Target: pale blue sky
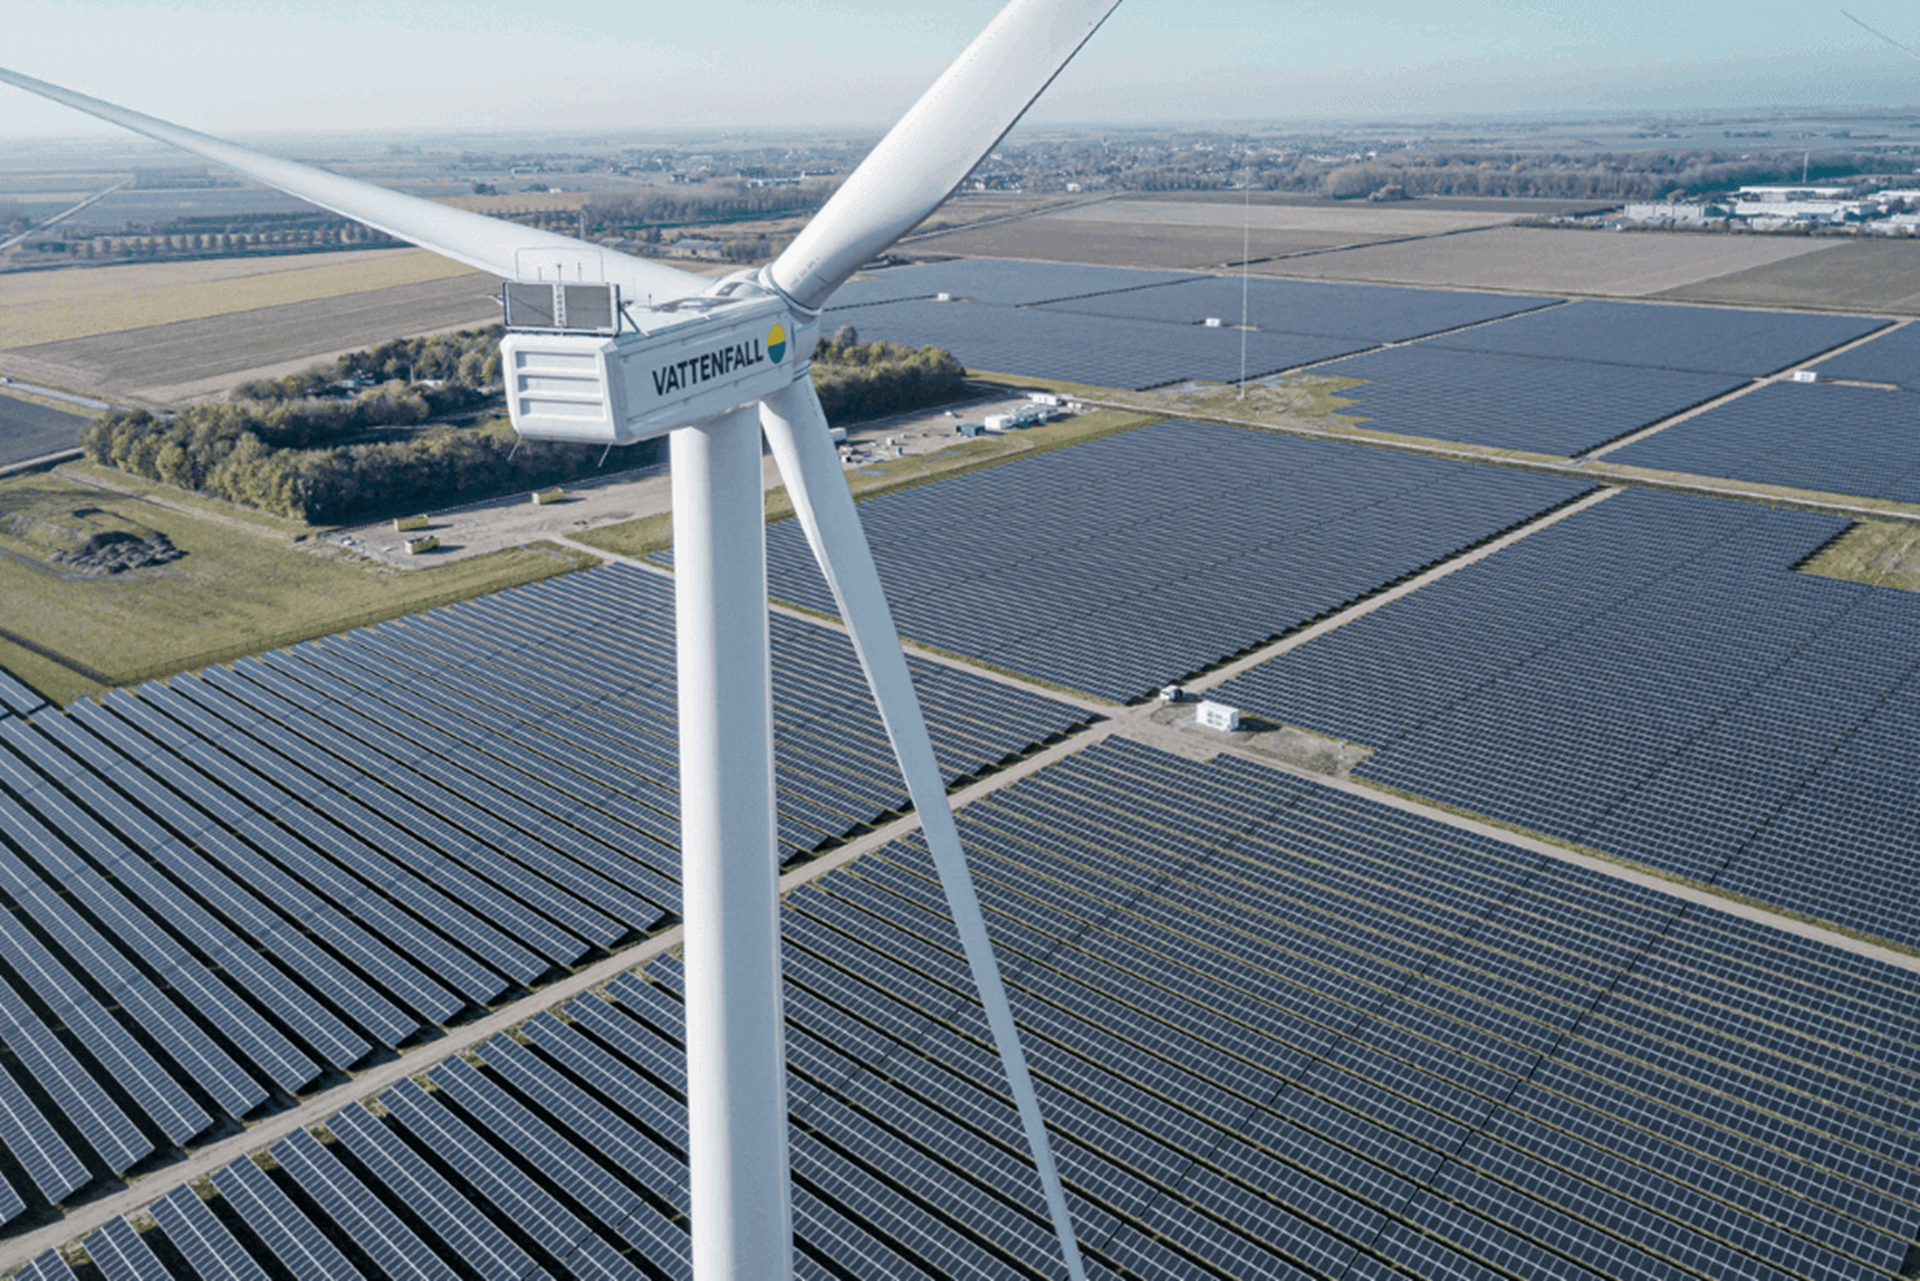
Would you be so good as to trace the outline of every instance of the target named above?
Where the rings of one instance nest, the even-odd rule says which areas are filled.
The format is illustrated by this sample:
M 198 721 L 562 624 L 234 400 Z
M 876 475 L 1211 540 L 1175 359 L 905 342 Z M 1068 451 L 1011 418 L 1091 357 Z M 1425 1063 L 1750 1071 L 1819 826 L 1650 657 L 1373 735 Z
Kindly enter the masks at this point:
M 0 59 L 15 69 L 216 133 L 409 129 L 883 124 L 896 116 L 999 7 L 999 0 L 630 0 L 626 3 L 483 0 L 427 4 L 396 0 L 60 0 L 9 5 Z M 1399 118 L 1535 111 L 1621 111 L 1920 104 L 1920 66 L 1821 4 L 1637 0 L 1553 4 L 1513 0 L 1303 0 L 1126 0 L 1029 118 L 1046 122 L 1132 123 L 1331 117 Z M 0 86 L 0 138 L 95 130 L 83 117 Z M 1899 39 L 1920 46 L 1920 9 L 1894 0 L 1849 0 L 1850 11 Z

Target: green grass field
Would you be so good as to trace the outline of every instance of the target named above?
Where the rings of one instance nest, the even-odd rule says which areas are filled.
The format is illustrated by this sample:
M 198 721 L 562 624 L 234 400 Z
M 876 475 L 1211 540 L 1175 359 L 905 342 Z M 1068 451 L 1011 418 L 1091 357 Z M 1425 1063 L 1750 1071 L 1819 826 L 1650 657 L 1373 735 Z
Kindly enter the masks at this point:
M 0 480 L 0 665 L 58 703 L 177 673 L 559 574 L 597 562 L 587 554 L 541 543 L 430 569 L 399 570 L 348 557 L 332 548 L 250 523 L 89 486 L 58 471 Z M 48 558 L 103 533 L 166 537 L 184 555 L 164 565 L 93 577 L 66 572 Z
M 1920 591 L 1920 526 L 1904 522 L 1862 521 L 1813 556 L 1802 568 L 1809 573 L 1911 591 Z
M 1676 301 L 1823 309 L 1904 315 L 1920 314 L 1920 244 L 1904 241 L 1865 238 L 1834 248 L 1736 272 L 1670 290 L 1655 296 Z
M 850 486 L 857 501 L 885 493 L 1048 452 L 1156 422 L 1166 415 L 1115 410 L 1099 410 L 1051 424 L 1002 435 L 982 436 L 934 453 L 876 462 L 849 474 Z M 662 514 L 579 533 L 573 540 L 617 554 L 641 558 L 671 546 L 671 516 Z M 766 510 L 769 523 L 791 517 L 793 510 L 783 487 L 767 491 Z M 1043 380 L 1020 380 L 1021 386 L 1052 386 Z

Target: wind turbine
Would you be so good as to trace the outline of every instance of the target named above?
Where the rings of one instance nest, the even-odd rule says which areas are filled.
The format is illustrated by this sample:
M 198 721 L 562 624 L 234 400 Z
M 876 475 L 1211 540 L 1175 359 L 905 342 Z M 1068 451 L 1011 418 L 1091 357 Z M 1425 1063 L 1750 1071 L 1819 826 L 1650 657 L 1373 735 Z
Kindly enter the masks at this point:
M 885 137 L 784 253 L 768 266 L 714 283 L 690 273 L 278 159 L 1 68 L 0 80 L 168 143 L 409 242 L 504 278 L 509 330 L 502 349 L 510 416 L 522 435 L 620 444 L 669 435 L 675 549 L 693 1268 L 700 1281 L 765 1281 L 792 1276 L 791 1220 L 774 810 L 774 769 L 760 435 L 764 434 L 811 546 L 847 624 L 921 821 L 1018 1107 L 1070 1277 L 1082 1281 L 1083 1269 L 1030 1077 L 889 607 L 807 370 L 821 308 L 841 282 L 930 214 L 997 143 L 1120 2 L 1116 0 L 1012 0 Z

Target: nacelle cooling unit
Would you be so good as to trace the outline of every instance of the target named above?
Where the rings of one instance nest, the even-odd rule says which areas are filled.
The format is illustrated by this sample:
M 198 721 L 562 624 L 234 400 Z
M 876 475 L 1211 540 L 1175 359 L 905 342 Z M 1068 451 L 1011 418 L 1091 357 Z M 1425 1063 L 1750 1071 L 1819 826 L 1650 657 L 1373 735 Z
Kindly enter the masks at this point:
M 620 310 L 617 291 L 609 303 L 570 296 L 584 287 L 521 283 L 508 286 L 508 332 L 501 344 L 511 424 L 522 437 L 624 446 L 771 395 L 790 383 L 802 357 L 790 310 L 778 298 L 689 299 L 659 310 Z M 513 306 L 515 289 L 531 294 L 551 289 L 550 304 Z M 569 325 L 573 313 L 611 324 Z M 586 287 L 611 292 L 614 286 Z

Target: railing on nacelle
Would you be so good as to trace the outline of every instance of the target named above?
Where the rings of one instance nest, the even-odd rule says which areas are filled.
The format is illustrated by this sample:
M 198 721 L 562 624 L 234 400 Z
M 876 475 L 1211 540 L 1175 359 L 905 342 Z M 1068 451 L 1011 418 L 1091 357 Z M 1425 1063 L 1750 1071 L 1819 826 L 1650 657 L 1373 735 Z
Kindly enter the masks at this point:
M 544 281 L 508 281 L 502 297 L 508 331 L 501 344 L 510 421 L 521 437 L 614 445 L 628 445 L 773 394 L 790 382 L 801 354 L 790 311 L 777 296 L 687 298 L 658 308 L 635 309 L 622 303 L 618 284 Z

